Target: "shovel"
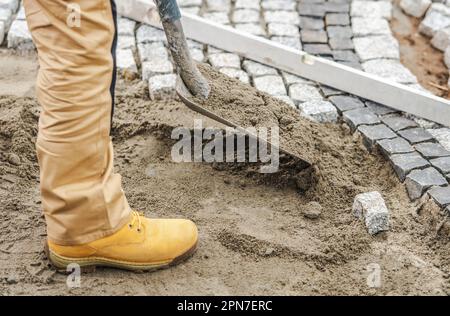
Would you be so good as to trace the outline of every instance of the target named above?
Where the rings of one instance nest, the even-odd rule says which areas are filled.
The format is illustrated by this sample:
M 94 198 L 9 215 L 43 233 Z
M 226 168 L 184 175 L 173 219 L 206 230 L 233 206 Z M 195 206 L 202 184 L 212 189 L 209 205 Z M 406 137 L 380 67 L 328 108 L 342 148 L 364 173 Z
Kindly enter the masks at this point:
M 181 14 L 178 6 L 175 0 L 155 0 L 158 9 L 162 24 L 172 56 L 177 67 L 176 91 L 182 102 L 192 110 L 223 124 L 234 128 L 239 132 L 252 138 L 261 139 L 241 126 L 221 116 L 216 114 L 201 106 L 194 101 L 195 97 L 208 98 L 210 91 L 210 87 L 208 82 L 198 69 L 190 54 L 184 34 L 181 22 Z M 311 163 L 287 150 L 278 147 L 265 139 L 262 140 L 270 146 L 271 150 L 279 150 L 279 152 L 289 155 L 303 161 L 308 165 Z

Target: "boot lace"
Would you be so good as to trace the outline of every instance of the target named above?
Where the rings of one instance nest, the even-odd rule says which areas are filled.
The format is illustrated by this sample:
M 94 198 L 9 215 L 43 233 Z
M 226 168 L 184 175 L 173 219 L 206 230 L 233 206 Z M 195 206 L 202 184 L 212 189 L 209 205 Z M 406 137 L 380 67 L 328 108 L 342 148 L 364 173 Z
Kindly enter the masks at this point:
M 133 218 L 129 225 L 129 228 L 132 229 L 137 221 L 137 231 L 140 232 L 141 232 L 142 225 L 141 216 L 145 216 L 141 213 L 136 211 L 132 211 Z

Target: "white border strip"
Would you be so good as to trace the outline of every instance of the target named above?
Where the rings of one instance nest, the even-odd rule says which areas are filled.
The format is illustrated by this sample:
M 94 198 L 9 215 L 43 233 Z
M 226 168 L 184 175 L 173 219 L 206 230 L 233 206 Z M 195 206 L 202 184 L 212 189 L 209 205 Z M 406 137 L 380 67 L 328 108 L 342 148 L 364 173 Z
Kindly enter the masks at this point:
M 387 106 L 397 110 L 403 111 L 450 127 L 450 101 L 416 89 L 390 81 L 374 75 L 339 64 L 323 58 L 312 56 L 306 53 L 263 38 L 239 31 L 231 27 L 222 25 L 191 14 L 182 13 L 182 23 L 186 37 L 224 50 L 236 53 L 244 57 L 320 83 L 361 97 Z M 128 18 L 157 27 L 161 27 L 152 0 L 117 0 L 119 14 Z

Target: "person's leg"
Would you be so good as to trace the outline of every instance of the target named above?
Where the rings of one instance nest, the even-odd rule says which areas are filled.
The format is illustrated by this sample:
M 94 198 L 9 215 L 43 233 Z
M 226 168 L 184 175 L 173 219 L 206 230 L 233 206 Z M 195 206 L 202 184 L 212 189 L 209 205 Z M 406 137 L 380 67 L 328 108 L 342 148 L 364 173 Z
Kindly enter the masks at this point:
M 28 24 L 38 51 L 40 68 L 37 83 L 37 96 L 42 108 L 39 124 L 39 132 L 37 142 L 37 150 L 41 173 L 41 189 L 43 206 L 48 227 L 48 240 L 63 245 L 69 245 L 85 243 L 114 233 L 130 220 L 130 209 L 121 187 L 121 176 L 113 172 L 113 153 L 109 135 L 112 109 L 112 88 L 114 72 L 113 44 L 115 36 L 115 28 L 111 2 L 102 0 L 83 0 L 71 3 L 49 0 L 24 0 Z
M 24 0 L 27 22 L 38 52 L 40 68 L 37 81 L 37 97 L 42 109 L 36 146 L 40 168 L 41 194 L 48 234 L 48 243 L 54 259 L 62 266 L 71 262 L 92 262 L 91 256 L 103 259 L 94 263 L 106 262 L 116 266 L 115 260 L 122 262 L 135 262 L 148 267 L 153 267 L 155 262 L 168 263 L 195 247 L 197 235 L 196 227 L 191 221 L 148 220 L 131 211 L 121 186 L 121 177 L 113 172 L 113 151 L 110 134 L 115 77 L 114 56 L 116 37 L 115 15 L 113 2 L 109 0 L 79 0 L 72 2 L 48 0 Z M 135 268 L 126 264 L 124 268 Z

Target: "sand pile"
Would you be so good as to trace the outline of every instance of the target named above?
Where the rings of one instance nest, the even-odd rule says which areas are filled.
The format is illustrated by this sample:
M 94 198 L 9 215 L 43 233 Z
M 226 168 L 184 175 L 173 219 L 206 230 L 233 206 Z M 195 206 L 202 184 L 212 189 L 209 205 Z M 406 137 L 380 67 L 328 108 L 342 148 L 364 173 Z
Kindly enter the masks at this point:
M 151 274 L 136 274 L 108 269 L 98 270 L 95 274 L 82 276 L 82 288 L 67 290 L 66 276 L 49 269 L 41 250 L 45 232 L 38 192 L 38 170 L 34 150 L 38 108 L 34 99 L 0 96 L 0 115 L 1 177 L 0 196 L 2 225 L 0 231 L 0 292 L 7 294 L 203 294 L 447 294 L 450 290 L 448 279 L 450 253 L 447 241 L 422 226 L 416 215 L 417 206 L 409 202 L 405 191 L 386 162 L 379 156 L 370 155 L 344 126 L 318 125 L 298 117 L 297 113 L 270 97 L 231 80 L 221 78 L 242 97 L 233 101 L 242 112 L 236 117 L 250 122 L 255 104 L 259 105 L 262 115 L 255 125 L 281 122 L 280 129 L 291 138 L 285 143 L 314 160 L 314 167 L 310 175 L 311 182 L 300 191 L 297 179 L 306 178 L 304 168 L 294 169 L 297 162 L 285 157 L 280 173 L 267 176 L 258 174 L 250 164 L 173 163 L 170 154 L 174 141 L 169 137 L 172 129 L 178 126 L 192 127 L 194 118 L 200 117 L 174 99 L 150 101 L 144 83 L 119 81 L 113 131 L 116 155 L 116 167 L 123 177 L 124 187 L 131 205 L 149 216 L 191 218 L 198 224 L 200 232 L 200 249 L 192 259 L 176 268 Z M 381 191 L 392 214 L 392 228 L 390 232 L 373 237 L 368 234 L 363 224 L 352 217 L 351 208 L 355 194 L 374 190 Z M 368 287 L 369 268 L 375 264 L 382 268 L 382 286 Z M 215 123 L 205 120 L 205 126 L 221 127 Z

